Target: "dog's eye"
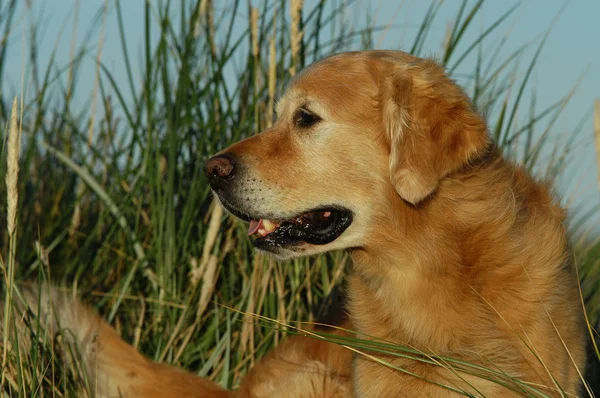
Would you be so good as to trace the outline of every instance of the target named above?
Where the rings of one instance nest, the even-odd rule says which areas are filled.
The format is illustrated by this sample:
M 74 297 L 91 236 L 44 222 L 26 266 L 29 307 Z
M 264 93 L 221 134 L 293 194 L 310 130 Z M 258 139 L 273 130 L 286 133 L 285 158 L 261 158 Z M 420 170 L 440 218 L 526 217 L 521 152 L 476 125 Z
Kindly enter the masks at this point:
M 297 127 L 303 128 L 307 128 L 312 126 L 321 120 L 321 118 L 315 114 L 311 113 L 304 109 L 299 109 L 296 113 L 294 117 L 294 122 Z

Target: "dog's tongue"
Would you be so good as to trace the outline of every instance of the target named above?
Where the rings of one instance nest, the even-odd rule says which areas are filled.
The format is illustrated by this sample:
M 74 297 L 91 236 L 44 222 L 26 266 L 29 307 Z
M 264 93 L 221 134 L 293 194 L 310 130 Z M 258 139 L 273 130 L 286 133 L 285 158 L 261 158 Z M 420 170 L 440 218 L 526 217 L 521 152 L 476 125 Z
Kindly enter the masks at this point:
M 259 220 L 250 220 L 250 222 L 248 230 L 248 236 L 250 236 L 257 232 L 261 227 L 263 223 L 263 220 L 261 219 Z

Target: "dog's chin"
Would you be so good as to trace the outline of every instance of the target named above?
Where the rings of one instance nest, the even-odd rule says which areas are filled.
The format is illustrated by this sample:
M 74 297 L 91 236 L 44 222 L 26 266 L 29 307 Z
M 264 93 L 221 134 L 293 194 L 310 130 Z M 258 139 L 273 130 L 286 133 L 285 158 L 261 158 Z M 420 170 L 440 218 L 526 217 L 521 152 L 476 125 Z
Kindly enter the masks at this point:
M 305 257 L 313 255 L 319 254 L 319 251 L 315 251 L 313 254 L 311 250 L 304 250 L 300 248 L 287 248 L 283 247 L 279 248 L 275 248 L 263 249 L 255 245 L 256 250 L 269 256 L 273 257 L 278 260 L 282 261 Z
M 352 211 L 340 205 L 323 205 L 286 215 L 274 213 L 264 214 L 241 209 L 220 198 L 221 203 L 224 208 L 235 216 L 250 223 L 248 232 L 256 249 L 270 254 L 279 259 L 287 259 L 313 255 L 329 251 L 332 243 L 337 240 L 352 223 L 353 217 Z

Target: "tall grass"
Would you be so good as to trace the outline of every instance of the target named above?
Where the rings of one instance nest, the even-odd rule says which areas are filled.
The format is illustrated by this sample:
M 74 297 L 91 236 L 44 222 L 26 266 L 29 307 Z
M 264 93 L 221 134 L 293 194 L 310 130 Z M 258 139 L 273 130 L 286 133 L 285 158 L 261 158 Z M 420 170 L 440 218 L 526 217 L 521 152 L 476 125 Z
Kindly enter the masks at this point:
M 299 321 L 312 321 L 324 308 L 323 301 L 342 281 L 348 258 L 342 253 L 280 263 L 254 252 L 240 222 L 227 216 L 213 202 L 201 168 L 209 155 L 233 142 L 271 126 L 276 93 L 281 93 L 289 77 L 314 60 L 338 51 L 371 47 L 377 35 L 390 29 L 367 19 L 358 25 L 344 18 L 354 10 L 354 2 L 318 2 L 311 8 L 299 1 L 265 1 L 250 10 L 241 0 L 228 1 L 226 7 L 212 1 L 142 2 L 137 17 L 145 18 L 142 59 L 132 59 L 125 34 L 128 15 L 123 14 L 121 0 L 104 4 L 81 47 L 72 47 L 69 63 L 61 64 L 53 54 L 47 66 L 39 64 L 37 23 L 20 17 L 16 0 L 0 2 L 0 77 L 9 57 L 5 44 L 27 23 L 30 94 L 25 99 L 21 110 L 22 140 L 16 221 L 18 238 L 4 228 L 0 232 L 1 264 L 6 283 L 3 288 L 7 309 L 18 290 L 11 280 L 72 284 L 117 328 L 123 337 L 151 358 L 175 364 L 234 388 L 249 368 L 282 338 L 286 330 L 294 333 Z M 505 59 L 498 59 L 507 39 L 496 40 L 516 9 L 508 9 L 481 32 L 473 43 L 464 40 L 481 10 L 482 1 L 463 2 L 454 6 L 457 14 L 437 57 L 454 73 L 471 57 L 477 62 L 465 84 L 476 105 L 488 116 L 491 132 L 509 155 L 550 179 L 558 178 L 577 152 L 577 126 L 564 147 L 556 146 L 549 133 L 573 93 L 568 93 L 543 110 L 523 99 L 547 36 L 514 50 Z M 74 367 L 63 369 L 51 346 L 36 344 L 22 348 L 8 331 L 2 344 L 5 355 L 2 388 L 10 395 L 76 395 L 79 378 Z M 585 302 L 592 325 L 597 322 L 600 300 L 598 285 L 600 243 L 589 236 L 580 220 L 597 214 L 597 207 L 571 222 Z M 109 67 L 101 62 L 105 19 L 116 18 L 127 82 L 119 86 Z M 74 102 L 81 65 L 88 57 L 97 61 L 96 77 L 87 107 Z M 423 17 L 413 44 L 406 49 L 418 55 L 427 55 L 427 38 L 443 2 L 433 1 Z M 362 341 L 342 341 L 360 351 L 367 348 L 441 364 L 453 363 L 450 358 L 433 358 L 381 343 L 366 347 Z M 455 366 L 514 386 L 526 396 L 545 396 L 505 375 L 455 362 Z M 0 90 L 0 125 L 9 125 L 9 93 Z M 3 144 L 0 154 L 0 175 L 5 175 L 10 150 Z M 18 317 L 5 316 L 5 330 L 14 330 Z M 13 207 L 0 200 L 0 215 L 12 214 Z M 0 197 L 10 195 L 2 185 Z M 141 63 L 141 77 L 133 66 Z

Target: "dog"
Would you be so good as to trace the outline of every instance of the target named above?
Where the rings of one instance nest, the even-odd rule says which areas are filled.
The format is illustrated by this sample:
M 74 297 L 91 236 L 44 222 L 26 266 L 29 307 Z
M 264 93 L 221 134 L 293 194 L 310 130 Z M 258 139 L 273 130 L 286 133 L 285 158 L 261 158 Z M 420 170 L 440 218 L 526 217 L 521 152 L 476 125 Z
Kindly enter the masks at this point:
M 570 260 L 564 213 L 547 184 L 534 180 L 527 171 L 505 160 L 490 138 L 484 118 L 475 111 L 467 95 L 436 62 L 400 52 L 370 51 L 338 54 L 314 64 L 293 79 L 277 107 L 278 122 L 265 131 L 231 146 L 207 161 L 206 172 L 214 192 L 228 212 L 247 221 L 256 248 L 284 259 L 342 249 L 350 252 L 354 268 L 348 279 L 348 308 L 351 325 L 361 335 L 412 348 L 431 357 L 450 357 L 482 366 L 492 366 L 552 396 L 578 393 L 584 366 L 584 323 L 574 266 Z M 371 353 L 352 359 L 352 389 L 356 397 L 443 397 L 457 395 L 457 390 L 492 397 L 522 396 L 524 385 L 503 385 L 439 363 Z M 381 360 L 400 370 L 395 371 L 381 364 Z
M 73 300 L 60 307 L 74 309 L 65 314 L 57 313 L 62 323 L 77 329 L 78 345 L 88 345 L 92 334 L 97 348 L 87 360 L 101 395 L 228 397 L 449 397 L 465 395 L 495 397 L 532 396 L 577 396 L 580 392 L 585 359 L 585 326 L 575 270 L 569 254 L 564 212 L 546 183 L 535 180 L 528 171 L 505 160 L 490 138 L 484 118 L 474 108 L 466 94 L 435 61 L 396 51 L 346 52 L 320 60 L 294 77 L 277 105 L 277 121 L 268 130 L 230 146 L 208 160 L 204 169 L 216 198 L 230 213 L 248 222 L 255 248 L 282 259 L 314 255 L 334 250 L 347 250 L 354 262 L 347 283 L 347 318 L 328 332 L 341 337 L 355 336 L 370 342 L 410 348 L 416 354 L 411 357 L 369 346 L 360 349 L 302 335 L 288 338 L 254 367 L 234 393 L 198 377 L 145 359 L 88 309 Z

